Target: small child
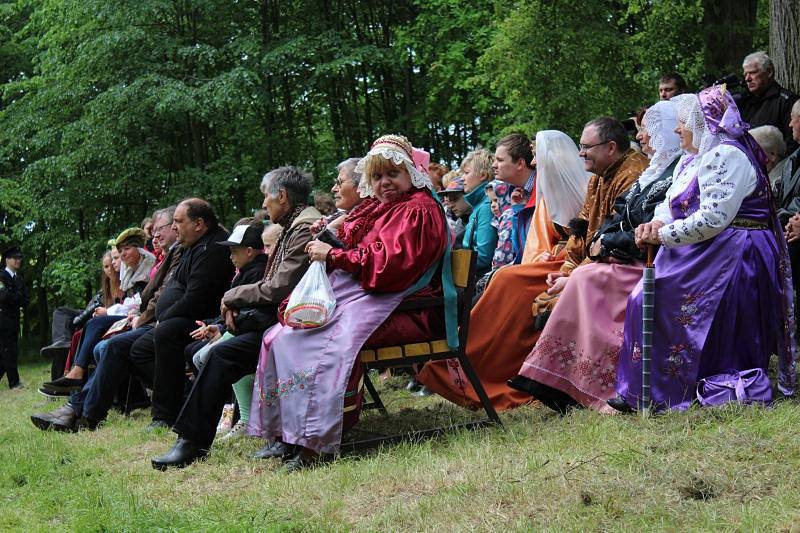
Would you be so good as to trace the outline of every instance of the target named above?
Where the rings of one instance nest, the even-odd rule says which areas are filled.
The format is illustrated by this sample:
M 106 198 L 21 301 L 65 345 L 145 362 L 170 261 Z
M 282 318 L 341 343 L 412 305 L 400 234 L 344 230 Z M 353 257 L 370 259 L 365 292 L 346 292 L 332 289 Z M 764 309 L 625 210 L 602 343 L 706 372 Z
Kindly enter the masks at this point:
M 278 224 L 269 223 L 264 228 L 261 236 L 264 247 L 264 253 L 268 256 L 271 254 L 282 232 L 283 228 Z

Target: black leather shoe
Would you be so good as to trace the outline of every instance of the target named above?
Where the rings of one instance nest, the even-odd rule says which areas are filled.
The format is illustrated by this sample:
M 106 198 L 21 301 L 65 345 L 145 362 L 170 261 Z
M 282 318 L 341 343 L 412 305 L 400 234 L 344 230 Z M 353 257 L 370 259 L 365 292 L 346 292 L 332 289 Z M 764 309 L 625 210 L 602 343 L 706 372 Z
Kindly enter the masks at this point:
M 38 392 L 44 396 L 52 400 L 65 397 L 69 397 L 71 393 L 63 392 L 56 392 L 45 389 L 43 387 L 39 387 Z
M 320 462 L 320 456 L 312 451 L 301 447 L 296 454 L 284 460 L 282 466 L 286 472 L 294 472 L 314 465 Z
M 76 431 L 75 426 L 77 416 L 73 408 L 67 404 L 51 412 L 45 413 L 39 413 L 35 414 L 30 417 L 33 424 L 37 427 L 43 430 L 51 430 L 66 432 L 72 432 Z
M 617 397 L 607 400 L 607 404 L 611 407 L 618 411 L 622 413 L 629 414 L 634 412 L 634 409 L 629 406 L 625 400 L 622 397 L 618 396 Z
M 151 423 L 146 426 L 145 431 L 149 433 L 162 429 L 170 429 L 172 425 L 163 420 L 158 419 L 154 419 Z
M 179 437 L 171 449 L 171 450 L 164 455 L 151 459 L 152 468 L 163 471 L 171 467 L 180 468 L 187 466 L 197 460 L 205 458 L 209 450 L 203 448 L 199 445 L 190 440 Z
M 277 440 L 272 443 L 265 446 L 254 453 L 253 458 L 256 459 L 283 458 L 291 457 L 297 453 L 297 447 L 293 445 L 285 443 L 279 440 Z
M 85 379 L 76 379 L 64 377 L 61 377 L 53 381 L 45 383 L 41 386 L 42 390 L 47 392 L 62 393 L 66 393 L 68 394 L 72 392 L 80 391 L 85 383 Z

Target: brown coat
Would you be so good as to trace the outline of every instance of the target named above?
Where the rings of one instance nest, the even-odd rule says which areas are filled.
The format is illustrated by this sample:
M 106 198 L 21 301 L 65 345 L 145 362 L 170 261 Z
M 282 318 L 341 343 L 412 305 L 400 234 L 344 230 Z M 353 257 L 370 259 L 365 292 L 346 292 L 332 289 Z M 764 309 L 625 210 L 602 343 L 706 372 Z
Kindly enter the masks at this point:
M 615 200 L 628 191 L 648 165 L 649 161 L 647 157 L 630 148 L 622 157 L 608 167 L 602 176 L 596 175 L 591 176 L 588 184 L 585 203 L 577 217 L 588 222 L 587 234 L 585 239 L 571 236 L 567 245 L 567 259 L 560 271 L 568 273 L 582 263 L 585 258 L 585 242 L 591 242 L 593 235 L 601 226 L 607 217 L 612 215 Z
M 272 278 L 267 281 L 266 277 L 257 283 L 244 285 L 230 289 L 223 295 L 222 302 L 227 308 L 238 309 L 249 307 L 261 307 L 271 305 L 278 306 L 291 292 L 305 273 L 310 264 L 309 258 L 305 250 L 306 244 L 312 240 L 310 229 L 311 225 L 323 216 L 313 207 L 307 207 L 299 214 L 290 227 L 284 243 L 286 252 Z
M 155 321 L 155 309 L 158 298 L 162 291 L 163 287 L 173 274 L 180 260 L 183 250 L 181 246 L 176 244 L 170 250 L 167 256 L 159 267 L 152 279 L 143 290 L 141 295 L 142 301 L 140 308 L 140 325 L 148 324 Z

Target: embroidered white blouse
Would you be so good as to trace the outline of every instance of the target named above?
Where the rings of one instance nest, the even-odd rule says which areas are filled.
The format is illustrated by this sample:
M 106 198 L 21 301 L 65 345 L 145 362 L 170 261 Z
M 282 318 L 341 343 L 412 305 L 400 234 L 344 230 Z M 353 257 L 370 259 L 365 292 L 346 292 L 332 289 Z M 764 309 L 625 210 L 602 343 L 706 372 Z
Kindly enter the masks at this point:
M 732 146 L 720 144 L 701 157 L 697 157 L 676 176 L 667 192 L 665 200 L 655 209 L 654 220 L 660 220 L 665 224 L 659 231 L 662 242 L 667 248 L 697 243 L 712 238 L 724 230 L 735 218 L 744 199 L 754 191 L 757 183 L 756 172 L 747 156 L 739 149 Z M 698 210 L 685 218 L 676 220 L 672 217 L 670 203 L 686 189 L 696 174 L 700 191 L 700 204 Z M 675 169 L 680 168 L 682 160 Z

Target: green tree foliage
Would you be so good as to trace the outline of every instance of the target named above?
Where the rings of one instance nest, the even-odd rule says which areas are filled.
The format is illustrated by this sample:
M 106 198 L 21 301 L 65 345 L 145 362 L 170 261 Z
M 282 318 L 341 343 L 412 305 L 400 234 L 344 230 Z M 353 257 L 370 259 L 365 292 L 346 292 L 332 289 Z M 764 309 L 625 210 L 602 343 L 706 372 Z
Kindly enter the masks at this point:
M 329 188 L 339 160 L 364 153 L 377 135 L 397 131 L 431 152 L 434 160 L 453 165 L 477 144 L 490 145 L 500 135 L 512 129 L 532 133 L 541 128 L 557 128 L 576 136 L 585 121 L 602 113 L 623 116 L 656 98 L 656 81 L 663 71 L 678 70 L 697 87 L 703 74 L 713 71 L 702 29 L 704 0 L 626 0 L 593 2 L 573 0 L 405 0 L 138 0 L 0 0 L 0 244 L 22 240 L 30 261 L 25 275 L 36 284 L 28 331 L 45 324 L 53 304 L 79 305 L 96 286 L 100 257 L 108 239 L 156 209 L 190 195 L 208 198 L 228 223 L 260 206 L 259 179 L 266 170 L 288 163 L 311 169 L 321 190 Z M 766 27 L 759 23 L 754 42 L 765 42 Z

